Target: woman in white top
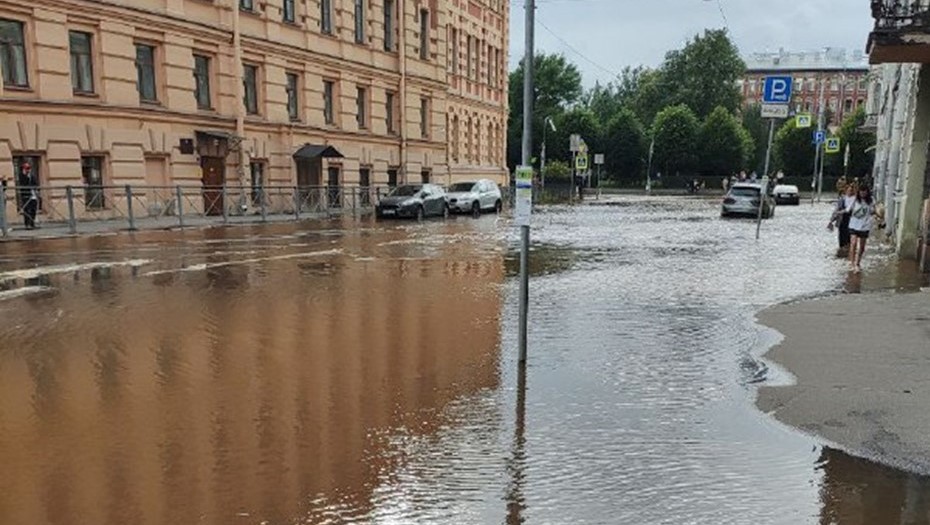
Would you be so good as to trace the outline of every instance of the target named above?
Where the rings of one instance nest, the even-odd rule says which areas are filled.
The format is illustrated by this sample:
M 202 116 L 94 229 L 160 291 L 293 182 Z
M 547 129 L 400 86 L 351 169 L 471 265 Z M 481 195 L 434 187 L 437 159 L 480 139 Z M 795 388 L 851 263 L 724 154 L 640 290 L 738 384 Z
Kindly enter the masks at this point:
M 861 261 L 866 248 L 867 241 L 874 224 L 875 209 L 870 188 L 864 186 L 859 188 L 858 194 L 847 210 L 849 217 L 849 228 L 851 236 L 851 242 L 850 257 L 854 272 L 858 274 L 861 270 Z

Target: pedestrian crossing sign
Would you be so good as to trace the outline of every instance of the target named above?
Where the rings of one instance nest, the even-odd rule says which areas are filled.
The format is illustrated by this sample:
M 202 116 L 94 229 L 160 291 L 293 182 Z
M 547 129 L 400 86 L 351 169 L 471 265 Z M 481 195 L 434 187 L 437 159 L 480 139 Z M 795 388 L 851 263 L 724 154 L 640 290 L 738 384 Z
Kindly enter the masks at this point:
M 809 114 L 799 114 L 796 118 L 796 127 L 804 129 L 812 127 L 812 116 Z
M 578 154 L 576 158 L 576 167 L 575 165 L 577 171 L 588 171 L 588 163 L 589 159 L 587 154 Z
M 825 148 L 826 153 L 835 154 L 840 152 L 841 149 L 840 140 L 838 137 L 827 138 Z

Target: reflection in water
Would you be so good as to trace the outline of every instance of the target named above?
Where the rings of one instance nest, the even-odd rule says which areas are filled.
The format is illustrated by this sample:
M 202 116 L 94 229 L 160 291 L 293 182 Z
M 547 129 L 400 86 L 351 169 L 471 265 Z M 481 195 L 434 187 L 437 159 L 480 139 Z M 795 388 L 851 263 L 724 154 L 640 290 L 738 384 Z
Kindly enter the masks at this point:
M 507 525 L 519 525 L 524 523 L 524 512 L 527 508 L 525 499 L 524 488 L 527 482 L 526 477 L 526 435 L 525 423 L 526 409 L 526 377 L 527 373 L 526 364 L 522 363 L 518 368 L 516 398 L 516 410 L 515 427 L 512 448 L 512 455 L 507 466 L 510 482 L 507 495 Z
M 820 460 L 823 476 L 821 491 L 823 505 L 820 521 L 821 525 L 917 525 L 930 524 L 930 478 L 904 472 L 867 461 L 851 457 L 839 451 L 824 447 Z
M 505 275 L 501 256 L 461 243 L 438 247 L 435 259 L 379 257 L 376 244 L 384 238 L 360 236 L 342 241 L 344 248 L 374 256 L 361 261 L 335 253 L 322 260 L 290 260 L 210 267 L 236 258 L 215 252 L 184 262 L 205 265 L 206 270 L 143 276 L 103 267 L 76 281 L 72 274 L 42 279 L 62 292 L 41 300 L 4 302 L 0 328 L 0 523 L 7 524 L 141 524 L 318 523 L 337 515 L 336 523 L 361 518 L 371 513 L 373 492 L 394 466 L 389 441 L 374 437 L 398 428 L 421 435 L 437 432 L 443 422 L 426 418 L 459 397 L 498 387 L 500 285 Z

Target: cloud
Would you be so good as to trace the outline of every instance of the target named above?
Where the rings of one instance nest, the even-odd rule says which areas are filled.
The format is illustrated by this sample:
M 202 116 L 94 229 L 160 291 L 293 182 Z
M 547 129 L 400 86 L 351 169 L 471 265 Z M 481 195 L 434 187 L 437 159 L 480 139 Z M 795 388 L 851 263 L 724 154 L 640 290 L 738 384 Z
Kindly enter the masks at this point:
M 537 0 L 536 46 L 538 51 L 561 52 L 577 64 L 584 74 L 585 84 L 591 85 L 596 81 L 607 81 L 626 66 L 646 65 L 653 66 L 660 64 L 666 52 L 684 45 L 690 38 L 708 28 L 727 27 L 743 54 L 761 51 L 775 51 L 781 48 L 793 50 L 815 50 L 825 47 L 840 47 L 855 51 L 863 51 L 872 24 L 868 4 L 846 0 L 788 1 L 770 4 L 761 0 L 720 0 L 726 17 L 722 16 L 716 0 Z M 511 64 L 515 65 L 524 54 L 524 12 L 522 0 L 515 0 L 511 5 Z

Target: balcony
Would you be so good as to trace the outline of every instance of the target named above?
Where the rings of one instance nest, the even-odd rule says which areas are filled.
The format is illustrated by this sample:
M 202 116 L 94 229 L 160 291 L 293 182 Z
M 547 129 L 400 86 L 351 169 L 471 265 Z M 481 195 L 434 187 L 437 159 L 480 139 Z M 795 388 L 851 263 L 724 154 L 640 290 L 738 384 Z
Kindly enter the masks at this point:
M 874 64 L 887 63 L 930 63 L 930 0 L 871 0 L 872 15 L 875 20 L 875 27 L 869 38 L 869 46 L 870 62 Z

